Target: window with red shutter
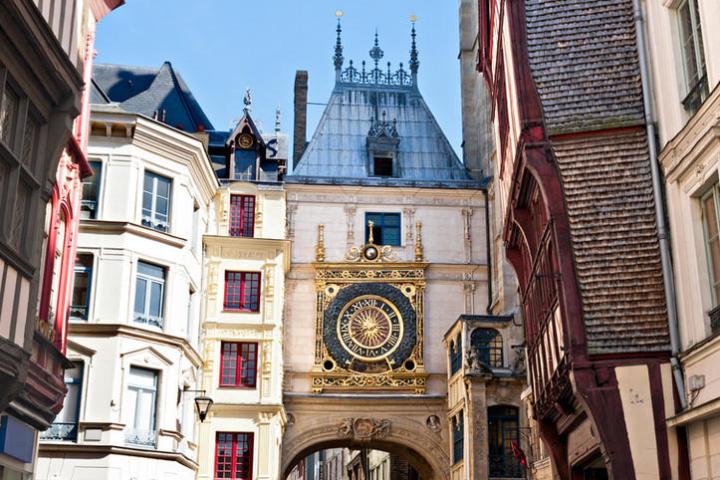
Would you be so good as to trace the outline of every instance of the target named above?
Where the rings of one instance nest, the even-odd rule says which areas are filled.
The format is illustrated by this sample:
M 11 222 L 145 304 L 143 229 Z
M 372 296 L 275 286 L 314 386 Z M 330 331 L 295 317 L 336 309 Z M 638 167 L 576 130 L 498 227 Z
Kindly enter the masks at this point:
M 243 387 L 256 388 L 258 343 L 222 342 L 221 347 L 221 369 L 220 386 L 229 387 Z
M 215 479 L 225 479 L 248 480 L 252 480 L 253 454 L 253 433 L 217 432 L 216 437 Z
M 236 272 L 228 271 L 225 275 L 225 283 L 224 310 L 233 310 L 255 312 L 259 312 L 259 301 L 260 273 L 254 272 Z
M 254 237 L 254 232 L 255 202 L 255 197 L 250 195 L 231 195 L 230 202 L 230 220 L 229 235 L 233 237 Z

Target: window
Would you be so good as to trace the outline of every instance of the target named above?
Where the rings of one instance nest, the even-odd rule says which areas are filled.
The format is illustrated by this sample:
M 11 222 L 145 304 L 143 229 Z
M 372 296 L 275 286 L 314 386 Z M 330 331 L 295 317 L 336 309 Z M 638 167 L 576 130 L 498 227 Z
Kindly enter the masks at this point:
M 375 176 L 379 176 L 388 177 L 393 176 L 393 159 L 390 157 L 374 157 L 374 161 L 373 164 L 374 168 L 373 173 Z
M 232 272 L 228 271 L 225 275 L 225 283 L 224 310 L 236 310 L 254 312 L 259 312 L 259 299 L 260 273 L 246 272 Z
M 252 480 L 253 454 L 253 433 L 237 433 L 217 432 L 216 437 L 215 479 L 222 479 L 226 478 L 231 479 L 248 480 Z
M 230 220 L 229 235 L 233 237 L 254 237 L 254 232 L 255 202 L 255 197 L 250 195 L 231 195 L 230 200 Z
M 171 179 L 149 172 L 145 172 L 144 181 L 143 197 L 142 216 L 142 225 L 164 232 L 169 231 L 169 210 Z
M 450 376 L 454 375 L 455 373 L 459 371 L 462 365 L 462 338 L 459 333 L 455 341 L 450 343 L 450 349 L 449 353 L 450 357 Z
M 702 216 L 705 236 L 706 254 L 708 265 L 708 274 L 710 281 L 712 301 L 712 313 L 720 303 L 720 210 L 720 184 L 717 184 L 701 198 Z M 711 314 L 711 328 L 713 332 L 720 330 L 720 319 L 717 314 Z
M 378 245 L 401 246 L 401 213 L 371 213 L 367 212 L 365 216 L 366 232 L 366 242 L 370 241 L 370 231 L 369 222 L 373 222 L 372 232 L 373 236 L 373 242 Z
M 81 206 L 80 218 L 87 219 L 93 219 L 97 218 L 97 207 L 99 188 L 99 184 L 101 176 L 102 166 L 102 162 L 95 161 L 89 162 L 94 174 L 82 180 L 83 181 L 83 186 Z
M 7 82 L 4 93 L 0 101 L 0 140 L 9 150 L 14 151 L 14 143 L 18 120 L 20 104 L 20 97 Z
M 453 453 L 453 464 L 457 463 L 463 460 L 464 456 L 464 426 L 463 413 L 462 411 L 453 418 L 452 425 Z
M 158 382 L 158 375 L 156 371 L 137 367 L 130 367 L 127 391 L 127 399 L 125 403 L 126 442 L 131 444 L 145 446 L 155 446 L 156 415 Z
M 58 440 L 73 441 L 77 439 L 79 413 L 82 387 L 83 367 L 83 362 L 75 362 L 72 368 L 65 370 L 64 376 L 64 380 L 67 391 L 62 409 L 49 429 L 41 434 L 42 440 Z
M 503 366 L 503 348 L 502 337 L 497 330 L 488 328 L 478 328 L 471 333 L 471 347 L 477 355 L 480 362 L 486 366 L 492 368 L 499 368 Z
M 498 477 L 523 478 L 522 467 L 513 453 L 512 443 L 519 445 L 519 431 L 518 408 L 511 406 L 493 406 L 488 409 L 488 435 L 489 457 L 489 477 Z
M 241 387 L 255 388 L 256 384 L 257 363 L 258 347 L 257 343 L 248 343 L 222 342 L 221 348 L 222 352 L 221 371 L 220 386 Z
M 135 321 L 139 323 L 144 323 L 158 327 L 162 329 L 164 324 L 163 317 L 163 304 L 165 281 L 165 269 L 161 267 L 144 262 L 139 261 L 136 283 L 135 305 L 134 309 L 135 317 Z
M 679 29 L 681 37 L 681 43 L 687 91 L 683 104 L 687 111 L 692 114 L 696 112 L 699 107 L 708 95 L 708 86 L 704 53 L 703 48 L 703 41 L 698 4 L 698 0 L 685 0 L 678 8 Z
M 90 297 L 93 262 L 93 256 L 90 254 L 77 254 L 74 270 L 74 278 L 73 289 L 70 308 L 70 318 L 76 320 L 88 320 L 88 314 Z

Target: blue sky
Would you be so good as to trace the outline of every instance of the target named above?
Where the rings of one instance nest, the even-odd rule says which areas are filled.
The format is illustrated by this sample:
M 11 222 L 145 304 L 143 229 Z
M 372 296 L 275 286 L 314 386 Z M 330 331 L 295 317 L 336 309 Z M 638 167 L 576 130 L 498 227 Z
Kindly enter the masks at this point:
M 346 60 L 367 61 L 376 27 L 385 56 L 383 62 L 391 61 L 394 69 L 400 61 L 407 67 L 410 45 L 410 15 L 416 15 L 420 56 L 419 84 L 425 98 L 456 151 L 460 151 L 461 135 L 457 0 L 127 0 L 126 4 L 103 19 L 99 25 L 96 42 L 97 62 L 144 66 L 159 66 L 167 59 L 181 73 L 216 129 L 225 129 L 242 114 L 242 99 L 246 88 L 251 88 L 253 96 L 253 115 L 266 131 L 274 128 L 275 108 L 281 108 L 283 132 L 292 133 L 294 72 L 299 69 L 309 70 L 309 102 L 327 103 L 334 81 L 332 58 L 335 40 L 336 10 L 343 10 L 343 36 Z M 309 106 L 309 138 L 322 112 L 322 106 Z

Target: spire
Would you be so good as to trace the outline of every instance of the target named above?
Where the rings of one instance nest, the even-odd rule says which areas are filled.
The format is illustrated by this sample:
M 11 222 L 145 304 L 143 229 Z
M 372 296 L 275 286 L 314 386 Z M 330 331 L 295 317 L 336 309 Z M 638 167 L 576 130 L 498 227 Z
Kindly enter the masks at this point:
M 343 12 L 340 10 L 336 10 L 336 16 L 338 20 L 336 32 L 337 32 L 337 38 L 336 42 L 334 59 L 334 63 L 336 74 L 336 79 L 339 80 L 342 72 L 342 68 L 344 63 L 343 50 L 342 40 L 341 35 L 342 34 L 341 17 L 343 16 Z
M 376 29 L 375 35 L 374 44 L 373 48 L 369 52 L 370 57 L 374 60 L 375 66 L 375 70 L 379 70 L 378 66 L 380 61 L 384 56 L 384 51 L 380 48 L 379 43 L 379 35 Z
M 243 99 L 244 107 L 244 111 L 246 114 L 250 112 L 252 104 L 252 97 L 250 88 L 248 87 L 246 91 L 245 95 Z
M 412 42 L 410 54 L 410 61 L 409 65 L 414 85 L 417 85 L 417 76 L 419 67 L 418 52 L 416 45 L 416 33 L 415 24 L 418 18 L 414 15 L 410 17 L 412 25 L 411 38 L 412 36 Z
M 275 132 L 278 133 L 281 131 L 281 111 L 279 105 L 276 109 L 275 122 Z

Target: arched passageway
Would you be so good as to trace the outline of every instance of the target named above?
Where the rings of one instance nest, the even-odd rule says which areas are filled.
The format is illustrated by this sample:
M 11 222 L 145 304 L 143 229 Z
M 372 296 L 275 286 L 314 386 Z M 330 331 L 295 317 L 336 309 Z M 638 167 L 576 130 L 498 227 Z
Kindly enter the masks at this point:
M 422 480 L 449 480 L 450 459 L 448 453 L 447 422 L 443 397 L 410 401 L 402 396 L 392 396 L 371 399 L 330 395 L 326 396 L 299 396 L 285 399 L 288 416 L 288 424 L 283 441 L 282 456 L 282 478 L 286 477 L 297 463 L 316 451 L 335 448 L 366 449 L 382 450 L 403 458 L 418 472 Z

